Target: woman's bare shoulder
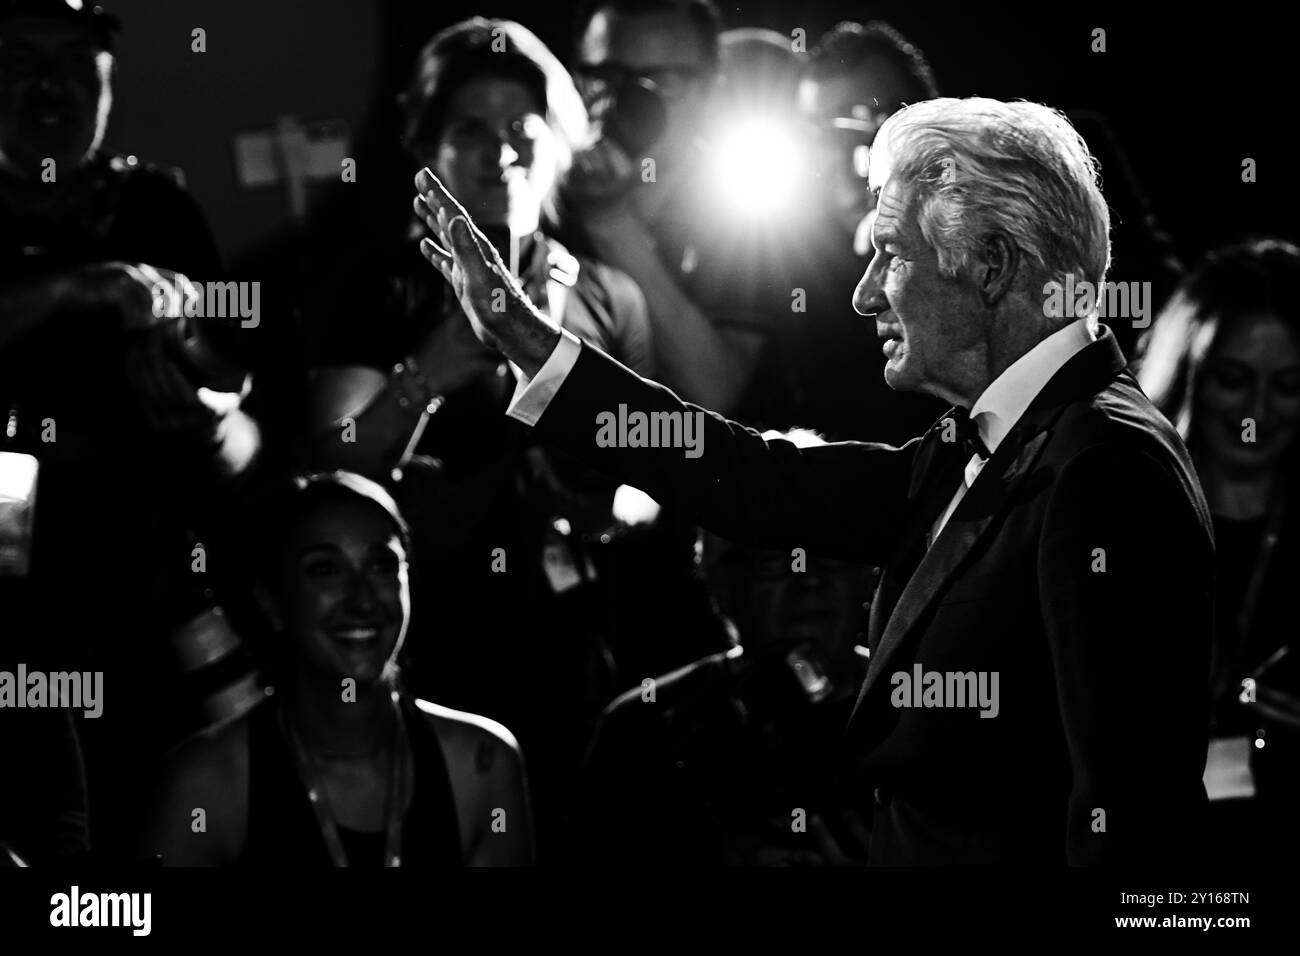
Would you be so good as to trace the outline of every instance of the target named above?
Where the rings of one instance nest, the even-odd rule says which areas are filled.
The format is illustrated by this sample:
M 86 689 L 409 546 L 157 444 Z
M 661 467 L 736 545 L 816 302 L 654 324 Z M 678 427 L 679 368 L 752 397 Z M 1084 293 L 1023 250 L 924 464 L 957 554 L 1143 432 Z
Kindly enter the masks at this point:
M 157 788 L 152 797 L 146 829 L 147 853 L 161 856 L 166 865 L 227 865 L 234 862 L 242 846 L 246 828 L 249 773 L 249 719 L 244 717 L 218 728 L 194 735 L 181 743 L 169 756 Z
M 517 753 L 519 747 L 517 739 L 502 723 L 483 716 L 450 708 L 417 698 L 414 705 L 426 719 L 444 745 L 460 746 L 486 744 L 501 746 Z

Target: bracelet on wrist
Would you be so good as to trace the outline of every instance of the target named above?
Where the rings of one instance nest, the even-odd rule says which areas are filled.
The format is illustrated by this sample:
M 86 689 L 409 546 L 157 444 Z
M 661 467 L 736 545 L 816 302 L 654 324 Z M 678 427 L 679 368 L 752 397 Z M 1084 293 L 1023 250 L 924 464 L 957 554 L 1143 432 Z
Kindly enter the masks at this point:
M 421 407 L 426 414 L 434 414 L 445 402 L 445 397 L 434 390 L 429 384 L 426 377 L 413 358 L 409 356 L 393 365 L 390 378 L 400 408 Z

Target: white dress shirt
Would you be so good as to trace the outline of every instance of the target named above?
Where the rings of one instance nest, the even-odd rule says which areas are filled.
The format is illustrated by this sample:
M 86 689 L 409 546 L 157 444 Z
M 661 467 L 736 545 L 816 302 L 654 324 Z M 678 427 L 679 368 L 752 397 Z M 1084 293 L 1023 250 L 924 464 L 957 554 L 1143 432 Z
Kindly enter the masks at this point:
M 1087 318 L 1081 318 L 1051 334 L 1014 362 L 995 379 L 976 400 L 970 411 L 970 416 L 991 456 L 1045 385 L 1068 360 L 1096 339 L 1096 324 Z M 984 467 L 987 461 L 975 453 L 965 467 L 964 481 L 958 488 L 949 504 L 934 524 L 927 545 L 934 542 Z
M 540 418 L 576 363 L 582 347 L 581 340 L 567 330 L 561 329 L 561 340 L 533 379 L 529 380 L 515 366 L 517 385 L 506 414 L 532 427 Z

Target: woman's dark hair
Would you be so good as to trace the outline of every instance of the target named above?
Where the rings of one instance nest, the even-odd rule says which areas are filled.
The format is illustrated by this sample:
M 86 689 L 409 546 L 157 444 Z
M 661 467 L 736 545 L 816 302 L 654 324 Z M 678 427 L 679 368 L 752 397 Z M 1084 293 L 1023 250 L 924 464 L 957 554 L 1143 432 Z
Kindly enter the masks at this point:
M 363 500 L 381 509 L 388 517 L 409 559 L 411 551 L 411 532 L 394 499 L 381 485 L 358 474 L 341 470 L 299 474 L 279 484 L 268 492 L 255 510 L 256 518 L 251 539 L 256 542 L 253 560 L 259 582 L 268 587 L 276 586 L 285 546 L 294 528 L 306 518 L 325 506 Z
M 403 112 L 403 142 L 408 151 L 439 140 L 450 101 L 458 88 L 466 82 L 486 75 L 518 81 L 531 92 L 556 138 L 561 176 L 571 167 L 572 153 L 588 144 L 588 118 L 583 102 L 567 70 L 536 35 L 515 21 L 475 17 L 455 24 L 434 36 L 419 53 L 412 80 L 400 101 Z M 548 214 L 555 212 L 548 199 Z
M 1264 238 L 1227 246 L 1212 253 L 1186 278 L 1138 344 L 1138 381 L 1154 405 L 1174 424 L 1186 442 L 1192 435 L 1195 406 L 1202 367 L 1227 329 L 1244 316 L 1262 313 L 1274 315 L 1286 325 L 1300 345 L 1300 248 L 1284 240 Z

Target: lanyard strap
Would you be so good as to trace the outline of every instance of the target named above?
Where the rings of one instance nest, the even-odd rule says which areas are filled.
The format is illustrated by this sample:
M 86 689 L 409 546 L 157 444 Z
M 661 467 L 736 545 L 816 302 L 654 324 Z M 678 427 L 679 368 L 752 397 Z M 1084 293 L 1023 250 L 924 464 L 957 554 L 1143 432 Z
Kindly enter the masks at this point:
M 1237 618 L 1235 639 L 1236 647 L 1239 653 L 1245 649 L 1271 563 L 1280 534 L 1287 503 L 1287 488 L 1279 481 L 1271 502 L 1265 527 L 1258 548 L 1248 585 Z
M 404 800 L 399 792 L 406 777 L 406 731 L 398 693 L 395 689 L 391 696 L 395 717 L 390 745 L 389 776 L 385 802 L 385 834 L 384 867 L 400 867 L 403 824 L 403 812 Z M 343 847 L 327 792 L 310 756 L 297 734 L 281 710 L 281 727 L 294 753 L 299 774 L 314 812 L 317 824 L 334 867 L 349 867 L 350 863 Z

